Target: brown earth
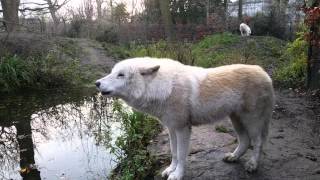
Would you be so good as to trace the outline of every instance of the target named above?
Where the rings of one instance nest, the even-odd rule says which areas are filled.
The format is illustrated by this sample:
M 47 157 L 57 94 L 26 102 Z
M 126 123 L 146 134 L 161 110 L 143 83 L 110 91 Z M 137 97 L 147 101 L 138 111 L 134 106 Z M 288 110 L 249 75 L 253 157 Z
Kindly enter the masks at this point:
M 316 100 L 315 96 L 309 96 L 290 90 L 285 90 L 276 92 L 276 105 L 271 123 L 269 137 L 267 145 L 264 149 L 264 151 L 258 171 L 252 174 L 246 173 L 243 166 L 251 153 L 251 149 L 236 163 L 226 163 L 222 161 L 224 153 L 235 150 L 236 144 L 236 136 L 230 122 L 221 122 L 215 125 L 209 125 L 193 127 L 193 132 L 191 138 L 191 143 L 190 154 L 187 159 L 187 167 L 184 179 L 219 180 L 236 180 L 241 179 L 264 180 L 320 180 L 320 101 Z M 151 152 L 157 157 L 157 161 L 161 168 L 154 179 L 161 179 L 160 173 L 170 162 L 170 156 L 169 141 L 167 131 L 165 130 L 156 137 L 150 148 Z

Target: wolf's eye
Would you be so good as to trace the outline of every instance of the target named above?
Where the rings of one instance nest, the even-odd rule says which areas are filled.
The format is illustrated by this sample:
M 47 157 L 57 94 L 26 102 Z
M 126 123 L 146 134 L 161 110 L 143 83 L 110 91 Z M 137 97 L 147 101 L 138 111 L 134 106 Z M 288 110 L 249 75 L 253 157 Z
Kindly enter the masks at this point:
M 124 77 L 124 74 L 122 73 L 120 73 L 116 76 L 119 77 Z

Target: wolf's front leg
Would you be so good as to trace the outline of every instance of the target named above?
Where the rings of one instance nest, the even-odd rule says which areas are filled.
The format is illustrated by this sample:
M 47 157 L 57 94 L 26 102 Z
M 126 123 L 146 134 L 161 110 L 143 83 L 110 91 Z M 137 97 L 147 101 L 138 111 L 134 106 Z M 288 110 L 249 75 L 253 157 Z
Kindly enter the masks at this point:
M 188 154 L 189 148 L 189 144 L 191 131 L 191 127 L 187 126 L 183 128 L 176 129 L 177 145 L 177 155 L 178 163 L 176 169 L 169 175 L 168 180 L 181 180 L 184 174 L 184 172 L 186 164 L 186 158 Z
M 172 159 L 170 166 L 169 166 L 163 171 L 161 175 L 163 176 L 161 177 L 169 176 L 171 172 L 172 173 L 176 168 L 178 160 L 177 162 L 177 140 L 176 133 L 173 128 L 168 128 L 169 132 L 170 142 L 170 147 L 171 151 Z

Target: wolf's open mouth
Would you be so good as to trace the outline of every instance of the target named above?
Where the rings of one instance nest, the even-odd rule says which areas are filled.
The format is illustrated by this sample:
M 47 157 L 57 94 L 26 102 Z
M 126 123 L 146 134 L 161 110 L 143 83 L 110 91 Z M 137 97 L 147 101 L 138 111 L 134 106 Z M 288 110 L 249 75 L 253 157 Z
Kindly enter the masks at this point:
M 101 91 L 101 94 L 104 95 L 109 95 L 113 92 L 111 91 Z

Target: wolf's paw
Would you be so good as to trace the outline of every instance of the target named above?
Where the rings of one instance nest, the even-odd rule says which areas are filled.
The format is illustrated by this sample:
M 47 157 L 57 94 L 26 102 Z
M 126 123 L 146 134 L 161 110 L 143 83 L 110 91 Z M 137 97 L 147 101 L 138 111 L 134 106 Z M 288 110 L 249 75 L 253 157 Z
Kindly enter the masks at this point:
M 161 174 L 162 178 L 163 177 L 169 176 L 174 170 L 175 172 L 176 167 L 177 166 L 172 164 L 166 168 Z
M 167 180 L 182 180 L 183 176 L 183 172 L 173 171 L 175 172 L 172 172 L 169 176 Z
M 257 166 L 258 166 L 257 162 L 253 160 L 249 160 L 245 165 L 245 169 L 247 172 L 252 173 L 257 170 Z
M 223 161 L 228 162 L 234 162 L 238 160 L 238 158 L 233 155 L 235 154 L 228 152 L 230 153 L 226 153 L 223 159 Z

